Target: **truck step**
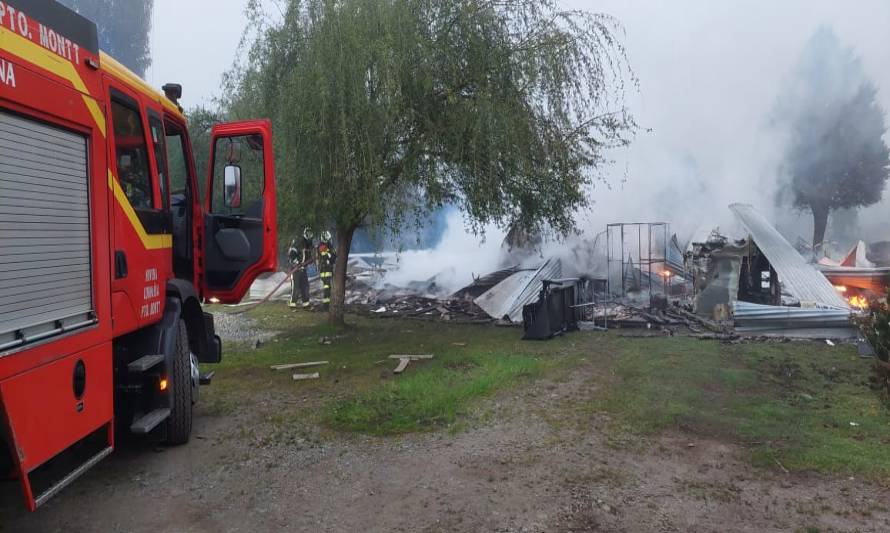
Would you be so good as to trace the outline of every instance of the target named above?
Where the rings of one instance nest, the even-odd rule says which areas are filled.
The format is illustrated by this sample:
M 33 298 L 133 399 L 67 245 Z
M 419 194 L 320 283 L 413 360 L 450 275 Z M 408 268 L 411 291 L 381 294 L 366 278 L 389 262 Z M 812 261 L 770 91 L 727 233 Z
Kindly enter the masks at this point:
M 128 364 L 128 369 L 130 372 L 137 373 L 144 372 L 149 369 L 164 361 L 165 357 L 161 354 L 155 354 L 153 355 L 146 355 Z
M 200 375 L 199 380 L 199 384 L 202 385 L 207 385 L 211 384 L 211 382 L 215 374 L 215 371 L 210 371 L 208 372 Z
M 167 408 L 159 408 L 148 413 L 132 423 L 130 427 L 130 432 L 137 434 L 147 434 L 162 422 L 168 418 L 171 413 L 171 409 Z
M 84 463 L 72 471 L 62 479 L 53 485 L 34 499 L 34 504 L 36 508 L 44 503 L 83 474 L 92 467 L 112 452 L 113 448 L 109 446 L 103 449 L 89 459 Z

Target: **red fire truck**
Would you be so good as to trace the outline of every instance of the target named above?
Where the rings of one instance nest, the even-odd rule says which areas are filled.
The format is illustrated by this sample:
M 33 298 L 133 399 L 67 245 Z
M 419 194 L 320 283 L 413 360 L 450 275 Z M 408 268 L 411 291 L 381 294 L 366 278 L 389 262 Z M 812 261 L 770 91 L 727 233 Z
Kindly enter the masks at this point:
M 203 301 L 238 302 L 258 274 L 276 269 L 276 207 L 271 125 L 265 120 L 221 124 L 212 128 L 209 168 L 205 180 L 199 180 L 185 121 L 178 102 L 182 87 L 168 83 L 161 94 L 98 48 L 96 25 L 51 0 L 0 0 L 0 475 L 18 479 L 28 508 L 32 511 L 112 451 L 116 436 L 133 433 L 179 445 L 188 441 L 198 386 L 212 376 L 198 372 L 198 364 L 220 362 L 221 346 L 211 315 L 202 309 Z

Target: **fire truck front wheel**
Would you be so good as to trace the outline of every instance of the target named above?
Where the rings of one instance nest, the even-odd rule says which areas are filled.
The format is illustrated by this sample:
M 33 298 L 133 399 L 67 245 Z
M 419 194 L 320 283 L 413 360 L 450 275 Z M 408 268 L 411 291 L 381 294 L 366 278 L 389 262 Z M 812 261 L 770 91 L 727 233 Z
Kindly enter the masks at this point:
M 175 345 L 175 352 L 171 371 L 172 406 L 170 416 L 167 420 L 167 444 L 174 445 L 187 443 L 191 432 L 193 403 L 192 398 L 193 392 L 191 370 L 191 355 L 185 321 L 180 319 L 178 323 L 178 328 Z

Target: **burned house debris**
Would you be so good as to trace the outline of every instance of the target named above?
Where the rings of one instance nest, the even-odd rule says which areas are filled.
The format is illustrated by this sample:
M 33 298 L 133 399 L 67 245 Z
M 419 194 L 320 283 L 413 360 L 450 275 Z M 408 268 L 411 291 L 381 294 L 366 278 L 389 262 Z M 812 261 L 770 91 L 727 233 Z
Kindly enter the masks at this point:
M 849 301 L 854 307 L 865 307 L 869 300 L 879 297 L 886 292 L 886 288 L 890 283 L 890 267 L 886 266 L 881 267 L 869 260 L 867 246 L 863 241 L 859 241 L 847 254 L 841 261 L 834 261 L 827 257 L 820 258 L 816 266 L 825 276 Z
M 696 314 L 718 320 L 732 320 L 737 332 L 744 334 L 778 335 L 797 337 L 854 337 L 849 304 L 823 273 L 810 263 L 751 205 L 733 203 L 730 207 L 746 234 L 742 239 L 730 239 L 714 231 L 705 242 L 690 244 L 686 260 L 691 266 L 694 288 L 693 309 Z
M 851 318 L 869 299 L 885 293 L 890 281 L 890 246 L 857 244 L 839 261 L 824 258 L 814 263 L 792 246 L 764 216 L 749 204 L 729 205 L 741 231 L 730 236 L 717 229 L 701 233 L 684 245 L 666 222 L 611 223 L 592 240 L 577 240 L 549 257 L 527 250 L 505 249 L 501 268 L 479 276 L 457 291 L 448 290 L 443 275 L 394 284 L 389 274 L 403 267 L 397 254 L 354 254 L 349 257 L 346 303 L 353 312 L 370 316 L 523 326 L 525 339 L 544 339 L 576 329 L 642 328 L 645 335 L 692 335 L 707 338 L 734 338 L 738 336 L 762 336 L 844 338 L 856 336 Z M 250 292 L 254 301 L 264 296 L 284 278 L 282 272 L 257 281 Z M 321 288 L 315 276 L 310 280 L 311 293 L 318 298 Z M 274 298 L 286 297 L 286 285 L 278 290 Z
M 505 319 L 515 323 L 521 323 L 523 319 L 523 309 L 526 305 L 538 300 L 543 289 L 545 281 L 558 279 L 562 277 L 562 265 L 560 260 L 552 259 L 546 261 L 537 268 L 521 269 L 511 274 L 472 301 L 494 319 Z

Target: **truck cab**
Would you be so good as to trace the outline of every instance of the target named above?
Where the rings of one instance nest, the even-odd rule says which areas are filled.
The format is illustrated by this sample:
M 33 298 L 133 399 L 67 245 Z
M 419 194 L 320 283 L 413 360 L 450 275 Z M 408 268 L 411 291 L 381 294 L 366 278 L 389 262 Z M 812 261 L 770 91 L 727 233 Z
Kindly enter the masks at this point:
M 183 89 L 172 83 L 159 92 L 98 48 L 96 25 L 51 0 L 0 1 L 0 477 L 8 472 L 20 483 L 27 507 L 33 510 L 114 449 L 115 437 L 127 432 L 174 444 L 187 443 L 198 383 L 212 377 L 198 368 L 221 361 L 222 347 L 204 302 L 239 302 L 257 275 L 277 268 L 275 174 L 271 124 L 267 119 L 221 124 L 212 128 L 209 169 L 196 169 L 186 119 L 178 103 Z

